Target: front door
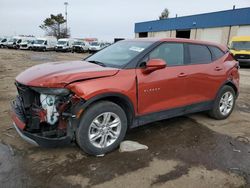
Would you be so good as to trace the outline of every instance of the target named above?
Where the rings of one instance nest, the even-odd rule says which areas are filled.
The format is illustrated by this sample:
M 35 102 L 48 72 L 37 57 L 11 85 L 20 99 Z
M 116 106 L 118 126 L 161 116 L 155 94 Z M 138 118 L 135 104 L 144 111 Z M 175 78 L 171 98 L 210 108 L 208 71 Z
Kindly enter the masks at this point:
M 185 80 L 188 75 L 187 75 L 185 71 L 184 56 L 184 45 L 181 43 L 163 43 L 151 52 L 146 59 L 161 59 L 165 61 L 167 65 L 166 68 L 155 71 L 147 74 L 143 73 L 143 67 L 136 69 L 137 78 L 138 82 L 138 113 L 141 115 L 157 112 L 184 106 L 186 105 L 186 85 Z

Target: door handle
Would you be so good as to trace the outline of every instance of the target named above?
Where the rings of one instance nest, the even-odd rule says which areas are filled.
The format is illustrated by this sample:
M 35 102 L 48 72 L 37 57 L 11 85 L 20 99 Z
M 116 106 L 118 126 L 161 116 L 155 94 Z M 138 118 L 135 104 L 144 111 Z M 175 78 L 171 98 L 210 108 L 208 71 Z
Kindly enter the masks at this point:
M 181 73 L 177 76 L 180 77 L 186 77 L 188 75 L 184 73 Z
M 217 67 L 216 66 L 215 71 L 221 71 L 223 69 L 221 67 Z

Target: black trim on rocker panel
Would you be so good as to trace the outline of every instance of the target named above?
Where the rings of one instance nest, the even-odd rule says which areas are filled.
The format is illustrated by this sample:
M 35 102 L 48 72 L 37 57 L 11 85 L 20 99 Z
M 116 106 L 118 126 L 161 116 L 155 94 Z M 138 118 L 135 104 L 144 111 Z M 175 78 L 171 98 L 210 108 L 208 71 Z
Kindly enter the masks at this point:
M 146 124 L 153 122 L 171 118 L 175 117 L 192 113 L 204 111 L 209 110 L 212 108 L 213 104 L 214 101 L 205 101 L 207 102 L 203 102 L 189 105 L 184 107 L 180 107 L 163 111 L 152 113 L 137 117 L 138 122 L 137 126 L 143 125 Z M 133 124 L 133 127 L 130 128 L 136 127 L 136 124 Z

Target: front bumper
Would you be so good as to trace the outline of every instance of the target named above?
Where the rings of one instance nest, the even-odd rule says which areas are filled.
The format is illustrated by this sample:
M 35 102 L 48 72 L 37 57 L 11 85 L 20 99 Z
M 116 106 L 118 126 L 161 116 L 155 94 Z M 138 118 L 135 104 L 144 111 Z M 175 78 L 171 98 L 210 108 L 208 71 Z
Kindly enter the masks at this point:
M 24 122 L 21 114 L 20 113 L 20 107 L 17 105 L 20 105 L 19 102 L 13 101 L 11 105 L 12 109 L 11 115 L 13 122 L 13 124 L 17 132 L 20 136 L 22 138 L 29 143 L 33 145 L 45 147 L 49 148 L 53 147 L 64 146 L 70 144 L 72 140 L 72 135 L 68 134 L 65 136 L 64 137 L 52 138 L 42 136 L 37 133 L 32 133 L 27 131 L 25 122 Z
M 242 65 L 250 65 L 250 59 L 237 59 L 238 62 Z
M 55 50 L 55 51 L 66 52 L 71 51 L 71 49 L 69 48 L 56 47 Z
M 80 47 L 76 46 L 76 48 L 74 45 L 73 50 L 74 52 L 78 52 L 79 53 L 84 52 L 84 49 Z
M 46 47 L 42 46 L 34 46 L 33 45 L 32 50 L 38 50 L 38 51 L 46 49 Z
M 26 141 L 27 142 L 33 145 L 38 146 L 38 143 L 34 140 L 33 140 L 24 134 L 22 130 L 19 129 L 19 126 L 18 128 L 15 122 L 13 122 L 13 125 L 20 137 Z

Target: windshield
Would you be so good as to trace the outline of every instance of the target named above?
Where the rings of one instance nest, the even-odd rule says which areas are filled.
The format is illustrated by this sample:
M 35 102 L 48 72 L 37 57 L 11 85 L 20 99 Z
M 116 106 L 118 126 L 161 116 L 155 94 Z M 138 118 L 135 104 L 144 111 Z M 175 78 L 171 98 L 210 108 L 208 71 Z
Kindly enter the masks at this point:
M 97 46 L 101 45 L 97 42 L 93 42 L 89 44 L 92 46 Z
M 24 39 L 23 38 L 22 43 L 28 43 L 29 44 L 33 42 L 33 40 L 28 39 Z
M 16 38 L 12 38 L 8 41 L 11 42 L 16 42 L 18 40 Z
M 250 41 L 240 41 L 236 42 L 232 42 L 231 48 L 237 50 L 250 50 Z
M 5 38 L 0 41 L 2 42 L 6 42 L 8 40 Z
M 63 45 L 67 44 L 67 41 L 58 41 L 58 45 Z
M 34 40 L 27 40 L 26 42 L 29 44 L 33 44 L 34 42 Z
M 44 44 L 45 40 L 37 40 L 33 43 L 36 44 Z
M 83 42 L 79 41 L 77 41 L 73 43 L 75 44 L 73 45 L 83 45 Z
M 120 41 L 106 48 L 105 48 L 97 53 L 86 59 L 86 61 L 99 62 L 100 62 L 106 66 L 115 67 L 121 68 L 122 67 L 128 63 L 139 54 L 151 45 L 154 42 L 144 41 Z

